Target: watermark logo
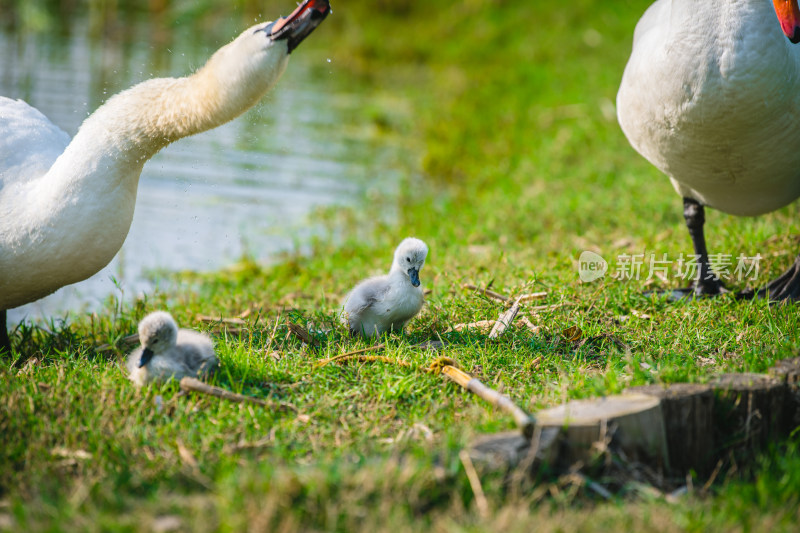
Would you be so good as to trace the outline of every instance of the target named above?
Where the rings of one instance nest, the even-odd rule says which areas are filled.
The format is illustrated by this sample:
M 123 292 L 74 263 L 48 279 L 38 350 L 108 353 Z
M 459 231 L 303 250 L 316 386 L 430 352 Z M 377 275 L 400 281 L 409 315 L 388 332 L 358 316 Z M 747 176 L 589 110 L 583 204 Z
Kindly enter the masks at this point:
M 649 280 L 657 278 L 666 283 L 671 277 L 689 281 L 698 279 L 698 255 L 685 256 L 682 254 L 675 260 L 668 259 L 665 253 L 659 257 L 653 254 L 621 254 L 617 257 L 610 277 L 616 280 Z M 758 278 L 761 254 L 750 257 L 741 254 L 735 257 L 730 254 L 709 254 L 709 262 L 713 271 L 718 278 L 741 281 L 748 280 L 752 281 Z M 579 277 L 582 282 L 592 282 L 606 275 L 610 268 L 609 263 L 599 254 L 589 251 L 583 251 L 579 258 Z
M 579 258 L 579 277 L 582 282 L 591 282 L 604 276 L 608 270 L 608 263 L 598 254 L 591 251 L 583 251 Z

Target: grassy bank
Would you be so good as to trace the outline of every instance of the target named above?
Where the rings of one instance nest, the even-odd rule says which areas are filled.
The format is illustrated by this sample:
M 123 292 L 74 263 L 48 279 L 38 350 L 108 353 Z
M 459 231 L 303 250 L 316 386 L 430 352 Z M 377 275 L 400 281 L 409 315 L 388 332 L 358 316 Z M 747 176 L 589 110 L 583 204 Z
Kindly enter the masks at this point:
M 334 5 L 334 13 L 297 53 L 329 53 L 338 75 L 352 77 L 364 91 L 361 121 L 371 127 L 376 145 L 397 144 L 399 156 L 385 165 L 404 177 L 398 197 L 368 196 L 360 209 L 329 209 L 319 213 L 327 232 L 315 239 L 308 255 L 290 255 L 269 267 L 246 261 L 221 273 L 176 275 L 173 291 L 148 295 L 146 300 L 44 327 L 21 326 L 13 339 L 17 359 L 0 361 L 0 523 L 24 530 L 152 529 L 231 530 L 559 530 L 791 530 L 799 518 L 800 454 L 795 443 L 780 443 L 749 469 L 727 469 L 714 484 L 671 503 L 632 483 L 611 502 L 602 502 L 579 486 L 546 480 L 515 495 L 491 477 L 483 480 L 490 511 L 481 514 L 457 453 L 475 434 L 511 428 L 511 421 L 439 378 L 420 371 L 435 355 L 412 347 L 416 342 L 440 338 L 448 342 L 445 354 L 531 410 L 574 398 L 614 393 L 634 384 L 703 380 L 720 371 L 763 371 L 778 359 L 796 356 L 800 346 L 797 307 L 725 299 L 674 304 L 643 296 L 643 290 L 681 285 L 673 270 L 666 279 L 613 280 L 579 283 L 576 262 L 582 250 L 595 250 L 616 266 L 620 254 L 665 254 L 673 260 L 690 252 L 679 199 L 666 179 L 631 150 L 614 119 L 613 103 L 635 23 L 648 2 L 572 2 L 567 7 L 542 3 L 468 0 L 457 4 L 408 0 Z M 423 238 L 432 250 L 422 274 L 428 305 L 404 335 L 390 338 L 382 355 L 411 363 L 413 369 L 382 362 L 315 368 L 315 361 L 367 345 L 346 337 L 333 318 L 340 297 L 360 278 L 387 268 L 394 246 L 408 234 Z M 214 332 L 222 368 L 214 383 L 234 391 L 292 403 L 303 416 L 180 394 L 175 384 L 136 390 L 126 380 L 119 363 L 129 347 L 123 341 L 146 312 L 167 307 L 181 324 Z M 796 205 L 754 220 L 707 213 L 709 249 L 732 257 L 761 255 L 760 284 L 787 267 L 797 251 L 798 209 Z M 448 331 L 453 325 L 498 317 L 503 305 L 460 288 L 467 281 L 509 295 L 546 290 L 547 298 L 525 305 L 522 312 L 543 329 L 537 334 L 518 328 L 493 341 L 485 333 Z M 237 317 L 246 311 L 245 323 L 226 327 L 196 320 L 198 314 Z M 310 347 L 288 332 L 288 321 L 308 328 L 318 344 Z M 575 326 L 580 336 L 562 334 Z

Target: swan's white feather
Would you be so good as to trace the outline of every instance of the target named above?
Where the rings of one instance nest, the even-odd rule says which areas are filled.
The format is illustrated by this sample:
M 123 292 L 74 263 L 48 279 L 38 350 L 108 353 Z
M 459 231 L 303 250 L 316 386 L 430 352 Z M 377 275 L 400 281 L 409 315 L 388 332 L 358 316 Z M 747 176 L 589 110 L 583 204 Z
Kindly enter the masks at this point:
M 659 0 L 648 9 L 636 27 L 632 52 L 624 73 L 617 99 L 617 108 L 620 125 L 634 148 L 671 178 L 676 191 L 703 204 L 730 214 L 747 216 L 769 212 L 788 204 L 800 195 L 800 46 L 791 44 L 782 31 L 771 2 L 764 0 L 701 2 L 685 0 Z
M 53 123 L 39 111 L 25 102 L 0 96 L 0 122 L 3 126 L 0 141 L 0 195 L 7 194 L 6 185 L 19 184 L 39 178 L 45 174 L 70 142 L 70 136 Z

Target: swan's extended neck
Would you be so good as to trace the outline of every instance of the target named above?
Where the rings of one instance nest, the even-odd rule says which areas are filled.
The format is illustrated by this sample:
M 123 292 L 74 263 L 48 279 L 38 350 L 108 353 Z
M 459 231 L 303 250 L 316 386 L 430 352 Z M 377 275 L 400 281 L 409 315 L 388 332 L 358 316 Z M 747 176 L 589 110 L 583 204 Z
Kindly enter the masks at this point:
M 284 44 L 265 50 L 250 51 L 240 37 L 214 54 L 202 68 L 190 76 L 179 78 L 161 78 L 148 80 L 112 97 L 86 120 L 65 152 L 51 170 L 82 178 L 90 176 L 94 169 L 101 169 L 102 179 L 112 179 L 115 174 L 124 179 L 135 177 L 136 181 L 144 163 L 165 146 L 181 138 L 211 129 L 231 120 L 255 104 L 274 84 L 285 69 L 288 59 Z

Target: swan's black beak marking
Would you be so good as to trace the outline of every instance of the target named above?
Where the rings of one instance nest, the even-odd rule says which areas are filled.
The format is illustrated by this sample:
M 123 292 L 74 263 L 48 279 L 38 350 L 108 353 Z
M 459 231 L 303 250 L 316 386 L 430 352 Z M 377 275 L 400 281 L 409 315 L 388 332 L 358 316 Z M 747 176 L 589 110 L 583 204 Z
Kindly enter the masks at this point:
M 420 286 L 419 272 L 416 268 L 412 267 L 413 268 L 408 269 L 408 274 L 413 286 L 416 287 Z
M 154 354 L 154 352 L 148 348 L 144 348 L 141 357 L 139 364 L 139 368 L 140 368 L 146 365 L 152 358 Z
M 293 51 L 326 17 L 331 12 L 329 0 L 306 0 L 287 17 L 279 19 L 264 29 L 273 41 L 287 39 L 288 53 Z

